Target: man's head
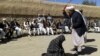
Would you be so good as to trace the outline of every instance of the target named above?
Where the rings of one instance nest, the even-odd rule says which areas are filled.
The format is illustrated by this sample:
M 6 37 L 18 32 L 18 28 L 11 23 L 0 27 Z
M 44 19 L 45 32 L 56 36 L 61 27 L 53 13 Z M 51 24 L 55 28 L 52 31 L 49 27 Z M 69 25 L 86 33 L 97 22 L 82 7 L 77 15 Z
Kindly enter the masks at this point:
M 83 14 L 83 10 L 81 8 L 80 12 Z
M 75 12 L 75 7 L 73 6 L 67 6 L 65 10 L 71 15 Z
M 6 22 L 6 18 L 2 18 L 2 22 Z
M 42 15 L 38 14 L 38 18 L 39 17 Z
M 42 16 L 45 17 L 45 14 L 43 12 Z
M 4 21 L 6 21 L 6 18 L 1 19 Z

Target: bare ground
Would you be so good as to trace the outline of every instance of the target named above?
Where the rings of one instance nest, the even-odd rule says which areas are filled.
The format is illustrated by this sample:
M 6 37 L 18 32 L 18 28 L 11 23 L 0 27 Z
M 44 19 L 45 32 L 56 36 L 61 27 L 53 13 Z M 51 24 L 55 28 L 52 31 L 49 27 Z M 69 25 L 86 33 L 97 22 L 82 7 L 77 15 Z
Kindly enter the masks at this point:
M 9 42 L 4 44 L 0 44 L 0 56 L 41 56 L 42 53 L 45 53 L 49 44 L 49 42 L 57 36 L 59 35 L 52 35 L 50 36 L 36 36 L 28 37 L 30 36 L 20 38 L 16 40 L 13 40 Z M 88 33 L 88 42 L 85 44 L 86 48 L 86 49 L 82 52 L 88 56 L 100 56 L 100 33 Z M 73 49 L 73 45 L 71 37 L 73 37 L 69 34 L 65 34 L 66 40 L 63 44 L 63 46 L 65 51 L 68 56 L 72 56 L 73 52 L 74 53 L 76 52 L 70 50 Z

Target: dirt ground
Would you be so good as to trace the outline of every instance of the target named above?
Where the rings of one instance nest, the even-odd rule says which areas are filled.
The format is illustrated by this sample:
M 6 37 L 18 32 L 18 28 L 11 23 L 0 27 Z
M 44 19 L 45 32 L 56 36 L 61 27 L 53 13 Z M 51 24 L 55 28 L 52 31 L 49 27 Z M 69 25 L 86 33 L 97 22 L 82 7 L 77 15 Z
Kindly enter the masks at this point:
M 5 43 L 4 44 L 0 43 L 0 56 L 41 56 L 42 53 L 46 53 L 46 51 L 50 41 L 59 35 L 52 35 L 50 36 L 34 36 L 30 37 L 28 36 L 13 40 L 9 42 Z M 88 33 L 87 36 L 88 40 L 87 38 L 88 42 L 85 44 L 86 48 L 87 49 L 83 50 L 84 55 L 82 56 L 100 56 L 100 33 Z M 66 40 L 63 44 L 64 49 L 67 55 L 70 56 L 74 56 L 72 55 L 76 52 L 71 50 L 74 48 L 73 47 L 73 45 L 71 37 L 72 37 L 71 34 L 65 34 Z

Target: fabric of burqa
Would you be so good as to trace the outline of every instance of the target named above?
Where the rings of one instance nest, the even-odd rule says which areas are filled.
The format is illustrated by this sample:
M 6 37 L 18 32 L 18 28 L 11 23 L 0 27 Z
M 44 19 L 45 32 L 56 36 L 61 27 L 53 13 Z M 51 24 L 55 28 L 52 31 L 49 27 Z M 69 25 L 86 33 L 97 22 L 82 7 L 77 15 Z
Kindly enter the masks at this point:
M 65 54 L 64 49 L 62 45 L 63 41 L 65 41 L 65 36 L 63 35 L 61 35 L 51 41 L 48 47 L 46 56 L 65 56 Z

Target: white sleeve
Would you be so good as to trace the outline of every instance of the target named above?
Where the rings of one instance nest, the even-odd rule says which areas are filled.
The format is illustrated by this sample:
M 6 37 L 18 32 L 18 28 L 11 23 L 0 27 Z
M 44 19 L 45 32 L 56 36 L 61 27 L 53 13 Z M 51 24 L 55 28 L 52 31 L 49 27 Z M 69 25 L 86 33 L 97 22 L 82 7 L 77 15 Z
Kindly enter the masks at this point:
M 25 21 L 23 25 L 26 26 Z

